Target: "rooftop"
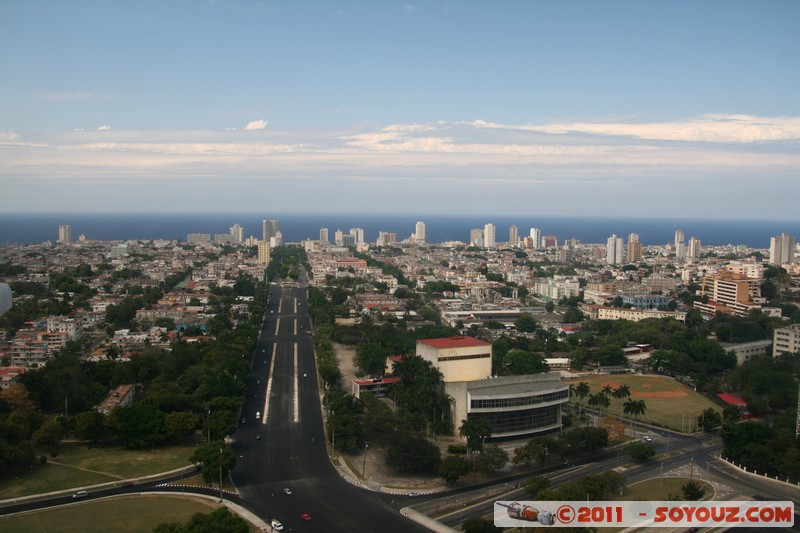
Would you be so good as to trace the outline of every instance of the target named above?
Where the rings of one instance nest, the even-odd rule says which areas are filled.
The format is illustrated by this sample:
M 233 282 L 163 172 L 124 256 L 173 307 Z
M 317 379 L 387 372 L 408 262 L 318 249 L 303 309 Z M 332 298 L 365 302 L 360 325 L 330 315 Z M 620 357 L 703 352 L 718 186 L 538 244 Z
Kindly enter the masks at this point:
M 490 343 L 474 338 L 466 336 L 455 336 L 455 337 L 428 339 L 421 339 L 417 342 L 425 344 L 437 349 L 474 347 L 485 346 L 490 346 Z

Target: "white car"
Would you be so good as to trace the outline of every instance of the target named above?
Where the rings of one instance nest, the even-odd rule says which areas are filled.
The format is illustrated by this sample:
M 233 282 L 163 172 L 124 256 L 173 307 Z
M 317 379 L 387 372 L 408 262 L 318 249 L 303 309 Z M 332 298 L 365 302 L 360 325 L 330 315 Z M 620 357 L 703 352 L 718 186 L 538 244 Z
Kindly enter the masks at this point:
M 277 531 L 281 531 L 283 530 L 283 526 L 281 522 L 276 519 L 272 519 L 270 523 L 271 526 L 273 530 Z
M 652 440 L 653 439 L 649 436 L 645 435 L 641 438 L 646 442 L 651 442 Z

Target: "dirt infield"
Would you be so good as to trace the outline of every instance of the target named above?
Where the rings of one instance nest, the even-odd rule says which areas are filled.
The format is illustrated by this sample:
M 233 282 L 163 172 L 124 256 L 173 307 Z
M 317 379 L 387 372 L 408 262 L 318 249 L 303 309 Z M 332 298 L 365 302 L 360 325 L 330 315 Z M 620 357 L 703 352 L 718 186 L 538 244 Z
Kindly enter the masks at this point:
M 722 408 L 713 401 L 696 392 L 691 388 L 671 378 L 664 376 L 629 374 L 631 375 L 594 375 L 568 380 L 569 384 L 576 385 L 580 382 L 588 383 L 593 395 L 608 385 L 615 389 L 626 383 L 631 391 L 631 398 L 635 400 L 644 400 L 648 409 L 640 420 L 681 431 L 691 432 L 697 425 L 696 417 L 709 407 L 721 412 Z M 623 416 L 623 401 L 611 397 L 611 404 L 608 410 L 609 414 Z

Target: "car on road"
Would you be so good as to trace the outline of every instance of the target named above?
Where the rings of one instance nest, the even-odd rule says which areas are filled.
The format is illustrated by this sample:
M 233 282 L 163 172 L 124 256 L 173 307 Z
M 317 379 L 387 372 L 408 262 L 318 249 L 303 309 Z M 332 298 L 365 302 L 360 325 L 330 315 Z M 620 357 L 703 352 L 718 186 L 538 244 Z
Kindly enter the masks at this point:
M 306 513 L 302 513 L 300 516 L 301 519 L 307 522 L 310 522 L 311 520 L 311 519 L 310 515 Z
M 73 499 L 77 499 L 87 497 L 88 495 L 88 491 L 84 490 L 80 490 L 80 491 L 75 492 L 72 496 Z
M 241 420 L 241 424 L 245 424 L 246 422 L 246 418 L 243 417 Z
M 256 440 L 260 440 L 261 438 L 260 434 L 259 436 L 258 434 L 256 437 Z
M 283 530 L 283 526 L 281 522 L 276 519 L 272 519 L 270 523 L 271 528 L 276 531 L 281 531 Z
M 644 440 L 646 442 L 651 442 L 652 440 L 653 439 L 649 436 L 645 435 L 643 437 L 642 435 L 642 440 Z
M 289 488 L 285 488 L 284 487 L 283 492 L 288 495 L 292 495 L 293 493 L 291 489 Z
M 261 414 L 259 410 L 256 414 L 256 419 L 260 419 L 261 418 Z

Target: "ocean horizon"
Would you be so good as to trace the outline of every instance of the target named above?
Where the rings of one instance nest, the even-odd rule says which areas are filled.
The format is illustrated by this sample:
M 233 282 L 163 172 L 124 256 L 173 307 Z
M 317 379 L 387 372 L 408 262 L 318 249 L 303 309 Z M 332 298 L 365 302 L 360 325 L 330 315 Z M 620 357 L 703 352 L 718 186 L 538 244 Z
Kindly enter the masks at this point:
M 675 229 L 682 229 L 687 240 L 692 237 L 698 238 L 703 245 L 741 244 L 753 248 L 768 249 L 770 237 L 786 232 L 800 238 L 800 220 L 753 220 L 731 219 L 551 216 L 487 215 L 354 214 L 294 213 L 177 213 L 173 214 L 153 213 L 8 213 L 0 214 L 0 244 L 27 244 L 58 240 L 58 225 L 70 224 L 74 241 L 82 234 L 91 240 L 174 240 L 185 241 L 189 233 L 225 234 L 236 223 L 244 228 L 245 236 L 261 237 L 262 219 L 277 219 L 285 242 L 297 242 L 307 239 L 318 239 L 320 227 L 328 227 L 331 241 L 337 228 L 347 233 L 351 227 L 364 228 L 367 242 L 375 242 L 380 231 L 396 233 L 398 241 L 408 238 L 414 231 L 417 220 L 425 221 L 427 242 L 469 241 L 470 228 L 483 228 L 486 223 L 495 224 L 497 242 L 507 242 L 511 224 L 517 225 L 520 237 L 528 235 L 531 228 L 539 228 L 542 235 L 555 235 L 560 243 L 573 238 L 583 243 L 604 244 L 612 233 L 627 240 L 628 233 L 637 233 L 643 245 L 659 245 L 673 242 Z

